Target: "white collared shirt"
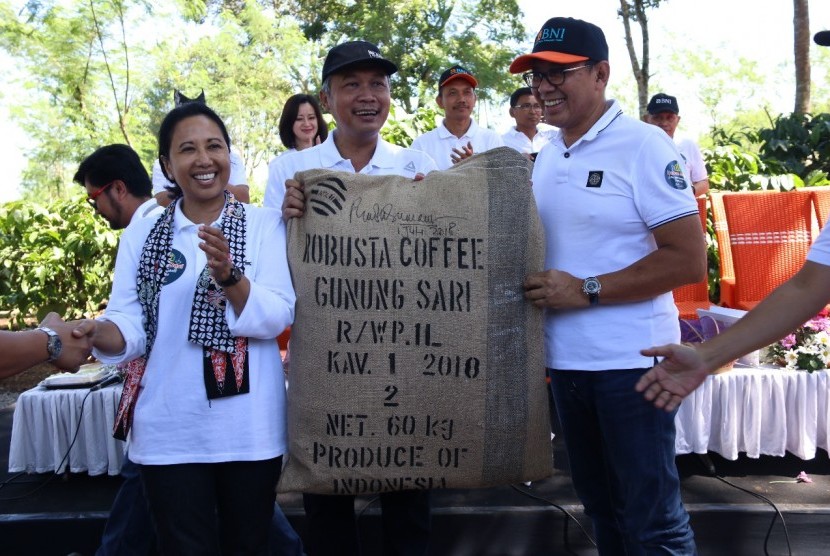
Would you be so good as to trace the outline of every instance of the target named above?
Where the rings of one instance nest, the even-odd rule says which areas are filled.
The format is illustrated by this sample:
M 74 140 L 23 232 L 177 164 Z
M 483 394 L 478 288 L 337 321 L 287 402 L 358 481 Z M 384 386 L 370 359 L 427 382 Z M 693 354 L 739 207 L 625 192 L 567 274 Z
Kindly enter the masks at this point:
M 319 145 L 300 151 L 285 153 L 273 159 L 269 164 L 269 170 L 263 206 L 281 209 L 285 191 L 285 181 L 293 178 L 297 172 L 317 168 L 337 170 L 355 173 L 355 169 L 350 160 L 343 158 L 333 141 L 337 130 Z M 418 174 L 425 174 L 438 169 L 434 161 L 425 153 L 412 149 L 400 147 L 387 142 L 379 137 L 375 152 L 370 161 L 359 173 L 370 175 L 396 175 L 414 178 Z
M 145 218 L 151 218 L 154 220 L 158 218 L 164 210 L 164 207 L 158 204 L 155 198 L 152 197 L 140 205 L 135 211 L 132 216 L 128 227 Z
M 598 121 L 576 142 L 566 147 L 560 132 L 556 134 L 536 158 L 532 176 L 533 190 L 546 239 L 546 269 L 557 269 L 582 279 L 624 269 L 658 249 L 652 230 L 674 220 L 698 214 L 697 205 L 677 150 L 669 136 L 656 127 L 624 115 L 618 103 L 613 100 Z M 653 365 L 653 360 L 638 353 L 642 347 L 677 342 L 680 336 L 677 310 L 670 291 L 651 298 L 623 303 L 603 304 L 601 292 L 599 306 L 563 311 L 545 311 L 546 367 L 562 370 L 599 370 L 645 368 Z
M 211 400 L 206 397 L 202 347 L 187 340 L 196 282 L 206 263 L 206 253 L 200 248 L 199 225 L 190 221 L 178 207 L 172 222 L 172 252 L 165 272 L 169 275 L 160 291 L 156 339 L 142 380 L 130 437 L 130 459 L 138 464 L 157 465 L 263 460 L 279 456 L 287 450 L 285 383 L 276 337 L 293 321 L 295 296 L 287 263 L 285 225 L 277 212 L 244 204 L 247 220 L 245 242 L 245 274 L 250 281 L 250 292 L 243 311 L 237 315 L 228 302 L 225 314 L 231 334 L 249 338 L 248 356 L 250 393 Z M 105 363 L 121 363 L 142 355 L 145 351 L 146 337 L 136 283 L 139 263 L 147 236 L 156 222 L 144 217 L 124 231 L 120 240 L 110 301 L 102 319 L 114 323 L 124 337 L 125 349 L 121 354 L 105 354 L 93 349 L 94 356 Z
M 416 138 L 413 142 L 411 148 L 427 153 L 435 162 L 440 170 L 450 169 L 453 165 L 451 157 L 453 149 L 461 149 L 469 143 L 472 145 L 474 154 L 484 152 L 491 149 L 504 146 L 503 138 L 494 131 L 480 127 L 472 117 L 470 126 L 462 137 L 457 137 L 448 130 L 443 121 L 438 127 Z
M 501 136 L 505 146 L 512 148 L 523 154 L 532 153 L 538 153 L 544 145 L 548 143 L 553 135 L 559 130 L 557 128 L 540 124 L 537 128 L 537 132 L 531 140 L 524 132 L 517 130 L 516 126 L 513 126 Z

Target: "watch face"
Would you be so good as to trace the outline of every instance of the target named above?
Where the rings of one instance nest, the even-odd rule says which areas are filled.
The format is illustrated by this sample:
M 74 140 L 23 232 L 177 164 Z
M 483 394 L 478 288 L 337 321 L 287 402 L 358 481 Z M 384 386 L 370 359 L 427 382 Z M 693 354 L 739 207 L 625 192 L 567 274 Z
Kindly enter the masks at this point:
M 600 290 L 600 285 L 599 281 L 595 278 L 589 278 L 584 281 L 583 286 L 583 291 L 587 294 L 597 294 Z

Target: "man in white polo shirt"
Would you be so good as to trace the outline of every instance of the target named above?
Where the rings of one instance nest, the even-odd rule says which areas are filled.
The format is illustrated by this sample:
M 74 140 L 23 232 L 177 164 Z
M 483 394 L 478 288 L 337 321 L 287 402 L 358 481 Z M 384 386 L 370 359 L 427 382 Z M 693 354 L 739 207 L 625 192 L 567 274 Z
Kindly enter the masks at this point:
M 459 65 L 455 65 L 443 72 L 439 79 L 439 88 L 436 100 L 439 107 L 444 110 L 445 116 L 441 124 L 434 129 L 416 138 L 410 147 L 427 153 L 436 163 L 440 170 L 446 170 L 456 163 L 474 154 L 486 151 L 504 145 L 502 138 L 495 132 L 479 126 L 472 117 L 477 98 L 475 89 L 478 83 L 475 77 L 467 70 Z
M 522 87 L 511 93 L 509 114 L 515 120 L 515 125 L 501 136 L 506 147 L 510 147 L 521 153 L 528 155 L 533 160 L 544 145 L 550 140 L 550 136 L 556 132 L 556 128 L 541 122 L 542 116 L 542 106 L 535 98 L 530 87 Z
M 694 141 L 688 138 L 676 138 L 675 133 L 681 118 L 679 114 L 679 107 L 676 97 L 661 92 L 653 96 L 647 106 L 648 122 L 664 130 L 674 141 L 682 157 L 691 178 L 694 195 L 699 196 L 706 194 L 709 189 L 708 175 L 702 155 L 698 146 Z
M 391 101 L 389 76 L 397 71 L 397 65 L 383 57 L 375 45 L 365 41 L 351 41 L 333 47 L 325 59 L 322 72 L 321 106 L 332 114 L 336 127 L 322 144 L 300 151 L 286 153 L 271 162 L 264 202 L 266 207 L 283 208 L 283 218 L 299 217 L 303 215 L 304 202 L 303 185 L 292 178 L 298 171 L 320 168 L 373 175 L 400 175 L 415 179 L 437 169 L 432 159 L 424 152 L 399 147 L 383 141 L 379 133 L 388 116 Z M 308 535 L 305 547 L 308 556 L 358 556 L 361 552 L 352 496 L 303 494 Z M 429 491 L 401 491 L 379 494 L 382 512 L 383 553 L 404 556 L 422 556 L 426 553 L 430 530 Z
M 546 240 L 545 271 L 531 274 L 525 280 L 526 299 L 545 311 L 546 364 L 569 458 L 574 487 L 593 523 L 599 554 L 696 554 L 694 538 L 680 495 L 680 483 L 674 460 L 674 416 L 646 403 L 633 387 L 655 362 L 638 352 L 643 345 L 676 342 L 680 337 L 678 313 L 670 290 L 704 278 L 706 270 L 705 243 L 695 202 L 676 148 L 665 133 L 623 113 L 619 103 L 604 96 L 611 72 L 605 35 L 598 26 L 578 19 L 559 17 L 548 20 L 537 35 L 532 52 L 514 59 L 509 71 L 522 74 L 545 112 L 546 121 L 560 130 L 537 156 L 531 182 Z

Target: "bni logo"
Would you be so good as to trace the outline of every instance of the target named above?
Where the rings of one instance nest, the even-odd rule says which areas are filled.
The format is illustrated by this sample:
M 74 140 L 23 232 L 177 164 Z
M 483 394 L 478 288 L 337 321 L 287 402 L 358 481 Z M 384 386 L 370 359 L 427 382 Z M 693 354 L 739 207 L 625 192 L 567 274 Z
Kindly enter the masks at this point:
M 336 214 L 341 210 L 346 199 L 346 194 L 347 189 L 344 183 L 340 179 L 330 176 L 323 179 L 311 188 L 309 199 L 310 206 L 313 211 L 325 217 Z
M 536 43 L 547 42 L 560 42 L 564 41 L 566 29 L 564 28 L 544 28 L 537 34 Z

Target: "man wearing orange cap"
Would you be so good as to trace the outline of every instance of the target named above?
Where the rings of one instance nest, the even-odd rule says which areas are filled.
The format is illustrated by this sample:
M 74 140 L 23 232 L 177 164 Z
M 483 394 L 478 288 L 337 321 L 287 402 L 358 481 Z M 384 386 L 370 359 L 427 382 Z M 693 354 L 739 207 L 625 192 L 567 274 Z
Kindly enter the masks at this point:
M 646 338 L 680 340 L 678 313 L 671 294 L 672 288 L 702 279 L 706 271 L 705 244 L 687 174 L 671 139 L 660 129 L 623 114 L 619 104 L 604 97 L 610 74 L 608 47 L 601 28 L 573 18 L 552 18 L 538 31 L 532 53 L 518 57 L 510 66 L 511 73 L 520 73 L 543 108 L 546 122 L 559 128 L 539 154 L 534 165 L 532 185 L 546 239 L 546 270 L 526 277 L 525 297 L 545 311 L 546 363 L 569 457 L 574 486 L 593 524 L 600 554 L 696 554 L 689 516 L 682 504 L 675 460 L 674 414 L 659 410 L 636 393 L 633 386 L 655 361 L 638 353 Z
M 411 147 L 427 153 L 438 165 L 439 170 L 446 170 L 456 163 L 476 153 L 483 152 L 503 145 L 502 138 L 495 132 L 479 126 L 472 117 L 477 97 L 475 89 L 478 83 L 475 77 L 467 70 L 459 65 L 455 65 L 443 72 L 439 79 L 439 89 L 436 101 L 439 107 L 444 110 L 445 116 L 441 125 L 415 139 Z

